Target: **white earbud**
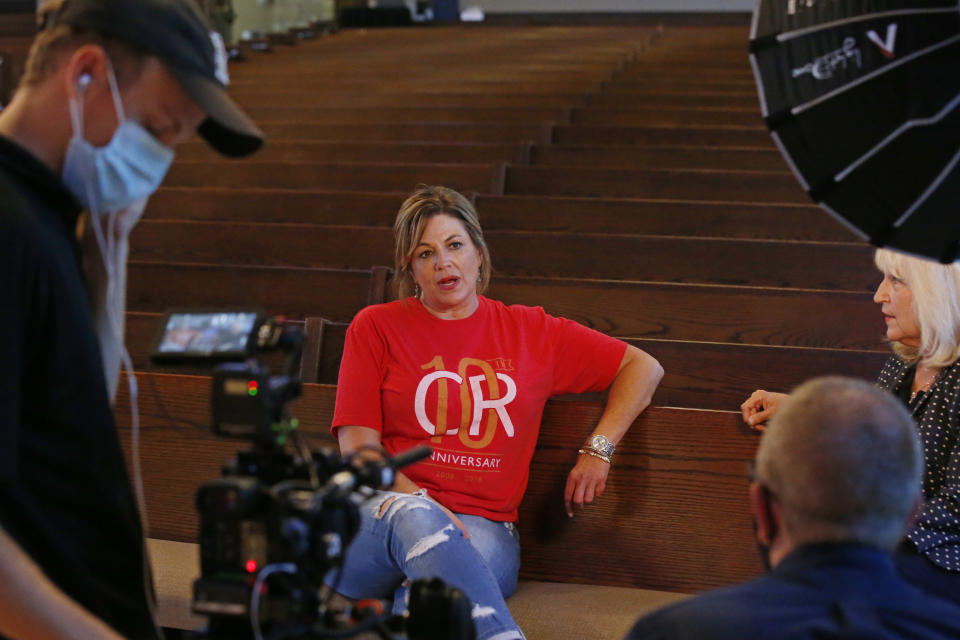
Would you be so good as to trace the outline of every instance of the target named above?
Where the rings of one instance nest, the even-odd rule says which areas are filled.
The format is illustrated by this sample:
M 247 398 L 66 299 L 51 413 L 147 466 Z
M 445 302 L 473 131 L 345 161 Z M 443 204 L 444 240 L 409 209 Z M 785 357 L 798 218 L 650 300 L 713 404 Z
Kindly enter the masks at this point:
M 76 85 L 76 89 L 81 95 L 85 92 L 92 80 L 90 74 L 84 73 L 77 78 Z

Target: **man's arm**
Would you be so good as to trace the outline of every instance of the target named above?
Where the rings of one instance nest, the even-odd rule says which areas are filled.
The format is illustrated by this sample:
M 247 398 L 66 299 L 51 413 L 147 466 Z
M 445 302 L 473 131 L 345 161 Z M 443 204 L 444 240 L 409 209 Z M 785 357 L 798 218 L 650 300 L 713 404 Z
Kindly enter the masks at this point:
M 58 589 L 5 531 L 0 528 L 0 634 L 15 640 L 30 639 L 68 639 L 79 640 L 86 639 L 123 640 L 121 636 Z

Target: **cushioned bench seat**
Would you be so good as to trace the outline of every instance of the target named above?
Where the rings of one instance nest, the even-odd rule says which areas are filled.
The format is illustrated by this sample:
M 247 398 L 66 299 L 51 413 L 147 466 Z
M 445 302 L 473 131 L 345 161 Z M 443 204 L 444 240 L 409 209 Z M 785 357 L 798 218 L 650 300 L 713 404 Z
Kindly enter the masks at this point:
M 512 612 L 530 640 L 621 640 L 638 615 L 687 596 L 683 594 L 640 589 L 531 581 L 523 581 L 508 602 Z M 163 626 L 173 629 L 192 629 L 202 625 L 205 619 L 191 614 L 190 607 L 192 582 L 199 573 L 198 545 L 155 539 L 149 539 L 148 545 L 154 572 L 160 621 Z

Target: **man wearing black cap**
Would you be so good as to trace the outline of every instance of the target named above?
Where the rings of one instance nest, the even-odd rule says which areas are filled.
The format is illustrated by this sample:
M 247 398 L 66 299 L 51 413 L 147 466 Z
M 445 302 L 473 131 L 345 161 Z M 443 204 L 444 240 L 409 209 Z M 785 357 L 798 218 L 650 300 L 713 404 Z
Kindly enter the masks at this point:
M 67 0 L 46 7 L 21 85 L 0 116 L 0 402 L 0 635 L 14 638 L 47 637 L 82 638 L 95 637 L 156 638 L 151 577 L 145 558 L 142 526 L 115 427 L 110 404 L 121 360 L 129 361 L 122 346 L 123 291 L 127 236 L 173 160 L 172 147 L 198 132 L 218 151 L 237 156 L 254 152 L 262 143 L 261 133 L 226 95 L 226 59 L 221 43 L 190 0 Z M 86 230 L 83 251 L 76 235 L 81 218 Z

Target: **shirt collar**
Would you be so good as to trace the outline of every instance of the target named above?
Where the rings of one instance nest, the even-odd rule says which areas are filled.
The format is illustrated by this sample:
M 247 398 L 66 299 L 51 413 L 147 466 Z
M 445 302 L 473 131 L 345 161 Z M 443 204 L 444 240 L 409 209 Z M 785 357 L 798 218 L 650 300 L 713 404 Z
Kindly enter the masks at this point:
M 872 572 L 897 573 L 891 554 L 875 547 L 853 542 L 842 542 L 840 543 L 816 543 L 801 546 L 791 552 L 772 570 L 773 574 L 789 575 L 804 572 L 815 567 L 827 567 L 861 569 Z

